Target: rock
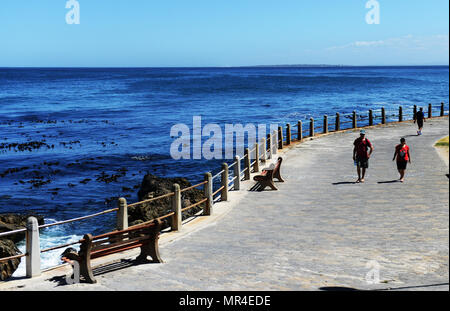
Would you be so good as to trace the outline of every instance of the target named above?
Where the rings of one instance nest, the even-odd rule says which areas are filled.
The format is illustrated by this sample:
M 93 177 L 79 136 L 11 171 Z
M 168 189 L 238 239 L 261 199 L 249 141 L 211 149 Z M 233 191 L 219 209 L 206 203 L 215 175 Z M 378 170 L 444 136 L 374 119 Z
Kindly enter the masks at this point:
M 8 213 L 6 214 L 0 214 L 0 233 L 20 229 L 26 227 L 27 217 L 33 216 L 37 218 L 39 226 L 44 224 L 44 217 L 40 215 L 32 214 L 34 213 L 22 214 L 18 214 Z M 6 238 L 11 240 L 16 243 L 22 241 L 25 237 L 25 232 L 22 232 L 7 236 Z
M 34 215 L 38 220 L 38 224 L 40 225 L 44 224 L 44 220 L 43 216 L 38 215 L 29 213 L 30 214 L 17 214 L 9 213 L 7 214 L 0 214 L 0 233 L 20 229 L 26 227 L 27 218 Z M 25 232 L 21 232 L 10 235 L 4 237 L 0 237 L 0 258 L 13 256 L 21 254 L 15 243 L 22 241 L 25 237 Z M 5 280 L 10 277 L 15 271 L 21 262 L 21 258 L 16 259 L 12 259 L 7 261 L 0 261 L 0 280 Z
M 0 222 L 0 233 L 11 231 L 16 229 L 16 227 L 14 225 L 5 223 L 1 221 Z M 10 236 L 6 236 L 5 238 L 12 239 L 16 235 L 8 235 Z M 19 240 L 21 240 L 20 238 Z
M 151 174 L 144 175 L 144 177 L 138 192 L 138 200 L 142 201 L 149 198 L 156 197 L 172 192 L 174 183 L 179 184 L 181 189 L 191 186 L 191 184 L 187 179 L 179 177 L 175 178 L 161 178 Z M 139 205 L 128 209 L 129 220 L 129 225 L 134 225 L 160 217 L 172 212 L 172 198 L 168 197 Z M 183 192 L 181 198 L 182 204 L 182 208 L 186 207 L 199 201 L 204 198 L 204 193 L 202 187 Z M 202 204 L 182 213 L 182 220 L 192 216 L 202 209 Z M 163 225 L 163 228 L 167 227 L 171 225 L 171 218 L 166 218 Z
M 11 259 L 7 261 L 0 261 L 0 280 L 3 281 L 9 278 L 15 272 L 21 261 L 21 257 L 16 259 Z M 0 239 L 0 258 L 8 257 L 17 255 L 21 254 L 21 253 L 14 243 L 14 242 L 8 239 Z

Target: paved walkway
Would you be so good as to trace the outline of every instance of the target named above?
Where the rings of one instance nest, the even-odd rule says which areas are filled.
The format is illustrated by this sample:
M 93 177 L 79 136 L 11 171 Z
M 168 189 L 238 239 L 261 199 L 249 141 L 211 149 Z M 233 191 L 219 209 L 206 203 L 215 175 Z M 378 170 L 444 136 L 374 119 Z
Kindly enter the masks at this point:
M 415 136 L 415 127 L 411 122 L 367 129 L 367 136 L 375 146 L 365 184 L 354 184 L 356 172 L 351 156 L 353 140 L 359 136 L 358 132 L 351 131 L 325 136 L 296 145 L 283 152 L 282 174 L 287 182 L 279 184 L 279 191 L 229 193 L 232 202 L 214 205 L 217 218 L 200 223 L 193 232 L 187 229 L 178 239 L 162 239 L 161 254 L 166 263 L 134 266 L 98 275 L 98 284 L 58 285 L 57 278 L 41 277 L 37 280 L 20 280 L 8 283 L 20 290 L 315 290 L 336 287 L 373 289 L 449 290 L 449 191 L 448 168 L 433 147 L 434 141 L 449 134 L 448 118 L 428 120 L 423 136 Z M 392 156 L 400 137 L 405 137 L 411 149 L 412 163 L 408 168 L 405 183 L 392 182 L 399 178 Z M 379 274 L 379 283 L 373 284 L 367 282 L 375 280 Z M 246 182 L 245 187 L 250 188 L 254 182 Z

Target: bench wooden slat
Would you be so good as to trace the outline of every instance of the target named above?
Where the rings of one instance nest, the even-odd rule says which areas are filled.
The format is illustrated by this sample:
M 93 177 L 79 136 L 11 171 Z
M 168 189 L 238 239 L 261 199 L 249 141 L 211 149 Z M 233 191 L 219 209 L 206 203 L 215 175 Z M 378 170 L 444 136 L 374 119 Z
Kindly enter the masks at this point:
M 106 243 L 111 243 L 111 244 L 121 240 L 133 238 L 140 236 L 143 236 L 148 234 L 149 233 L 144 230 L 140 230 L 136 232 L 127 232 L 116 235 L 112 235 L 107 237 L 103 237 L 100 239 L 95 239 L 97 238 L 93 237 L 92 245 L 92 247 L 94 250 L 97 246 L 102 245 Z
M 132 249 L 146 245 L 146 244 L 142 242 L 140 243 L 136 243 L 120 249 L 118 250 L 106 250 L 100 254 L 94 255 L 94 257 L 90 257 L 93 259 L 117 253 L 122 252 L 127 250 Z
M 91 252 L 91 259 L 93 259 L 106 256 L 107 255 L 121 252 L 130 249 L 134 248 L 139 247 L 145 244 L 145 242 L 141 241 L 133 241 L 135 242 L 120 245 L 109 248 L 107 248 L 93 252 Z
M 151 227 L 155 226 L 155 222 L 154 222 L 143 225 L 138 225 L 131 227 L 127 228 L 129 229 L 119 230 L 121 231 L 118 230 L 95 236 L 92 237 L 94 241 L 95 240 L 100 239 L 105 237 L 109 237 L 117 235 L 126 233 L 132 231 L 136 231 L 142 229 Z
M 146 240 L 150 239 L 150 235 L 144 235 L 146 236 L 141 236 L 119 241 L 113 242 L 115 241 L 107 241 L 103 242 L 108 244 L 100 244 L 92 248 L 91 253 L 92 254 L 93 254 L 102 250 L 105 249 L 111 248 L 118 247 L 124 244 L 129 244 L 138 241 Z

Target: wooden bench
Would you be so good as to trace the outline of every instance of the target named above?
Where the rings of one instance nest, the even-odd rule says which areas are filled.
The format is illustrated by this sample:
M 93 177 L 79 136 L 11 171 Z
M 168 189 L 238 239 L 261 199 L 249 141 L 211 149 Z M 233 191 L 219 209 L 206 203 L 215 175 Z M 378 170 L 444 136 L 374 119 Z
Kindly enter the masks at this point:
M 272 169 L 264 169 L 261 174 L 261 175 L 254 176 L 254 180 L 258 182 L 260 186 L 258 190 L 260 191 L 264 190 L 267 186 L 271 187 L 272 190 L 278 190 L 274 183 L 274 178 L 278 179 L 280 182 L 284 182 L 283 178 L 281 177 L 280 170 L 282 159 L 283 158 L 279 157 L 274 168 Z
M 148 224 L 142 225 L 137 225 L 124 230 L 111 232 L 95 236 L 90 234 L 86 234 L 83 239 L 78 253 L 71 252 L 63 255 L 63 260 L 67 261 L 67 259 L 79 261 L 80 269 L 80 275 L 87 283 L 96 283 L 92 270 L 91 263 L 91 259 L 97 258 L 120 252 L 139 247 L 141 252 L 136 259 L 137 263 L 150 262 L 162 263 L 163 262 L 159 254 L 158 243 L 160 230 L 162 223 L 159 219 Z M 148 255 L 152 257 L 151 261 L 147 260 Z

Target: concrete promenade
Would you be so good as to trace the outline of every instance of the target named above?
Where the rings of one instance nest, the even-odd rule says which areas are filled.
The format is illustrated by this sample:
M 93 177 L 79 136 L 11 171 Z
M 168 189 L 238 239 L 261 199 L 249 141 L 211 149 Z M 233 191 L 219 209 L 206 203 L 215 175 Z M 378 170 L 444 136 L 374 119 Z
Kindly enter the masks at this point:
M 366 128 L 367 136 L 375 146 L 365 183 L 354 183 L 357 177 L 352 158 L 352 143 L 359 135 L 359 130 L 327 135 L 287 147 L 279 154 L 284 158 L 281 173 L 286 182 L 277 184 L 279 191 L 248 192 L 254 181 L 243 182 L 243 190 L 229 193 L 230 201 L 214 204 L 214 215 L 210 217 L 199 217 L 185 225 L 181 233 L 168 233 L 161 236 L 160 251 L 165 263 L 128 266 L 126 260 L 108 266 L 109 272 L 97 275 L 98 284 L 83 284 L 65 285 L 63 278 L 69 269 L 58 269 L 34 279 L 15 280 L 0 284 L 0 290 L 259 290 L 316 290 L 337 287 L 367 290 L 449 290 L 449 190 L 448 167 L 433 146 L 435 141 L 449 134 L 448 117 L 427 120 L 422 136 L 416 136 L 416 126 L 411 122 Z M 397 182 L 398 176 L 395 163 L 392 159 L 395 147 L 401 137 L 405 137 L 411 149 L 412 163 L 408 167 L 404 183 Z M 129 252 L 126 258 L 131 258 L 137 252 Z

